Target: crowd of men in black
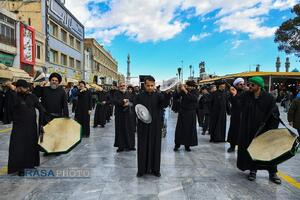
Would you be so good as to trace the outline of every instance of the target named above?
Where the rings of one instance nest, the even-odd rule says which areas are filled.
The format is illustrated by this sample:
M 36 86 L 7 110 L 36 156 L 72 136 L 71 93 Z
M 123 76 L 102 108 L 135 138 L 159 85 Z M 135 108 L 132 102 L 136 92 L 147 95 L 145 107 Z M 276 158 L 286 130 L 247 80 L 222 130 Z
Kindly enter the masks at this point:
M 252 160 L 247 151 L 248 147 L 260 128 L 262 133 L 268 130 L 278 128 L 279 122 L 279 112 L 274 97 L 264 90 L 264 80 L 260 77 L 253 77 L 248 80 L 248 84 L 241 78 L 236 79 L 232 86 L 222 79 L 214 84 L 200 89 L 194 81 L 190 80 L 180 85 L 174 90 L 161 91 L 155 84 L 155 79 L 150 76 L 146 78 L 143 90 L 120 83 L 118 88 L 114 87 L 107 91 L 100 87 L 94 91 L 88 90 L 84 81 L 79 82 L 79 87 L 75 86 L 67 92 L 59 86 L 62 79 L 59 74 L 54 73 L 49 77 L 50 87 L 44 83 L 34 88 L 24 80 L 20 80 L 13 84 L 7 84 L 6 97 L 4 101 L 2 119 L 4 123 L 14 122 L 10 139 L 8 169 L 8 174 L 17 173 L 22 176 L 25 169 L 39 166 L 39 149 L 37 144 L 39 128 L 43 126 L 53 119 L 61 117 L 69 117 L 68 100 L 73 103 L 74 119 L 81 124 L 83 131 L 83 137 L 90 137 L 90 118 L 91 112 L 95 107 L 95 113 L 93 127 L 105 127 L 114 113 L 115 119 L 115 138 L 114 145 L 119 153 L 125 151 L 136 151 L 135 137 L 137 134 L 137 151 L 138 169 L 137 176 L 140 177 L 146 174 L 150 174 L 160 177 L 160 168 L 161 142 L 165 108 L 170 106 L 173 111 L 178 114 L 178 120 L 176 125 L 174 151 L 179 151 L 180 145 L 184 146 L 187 152 L 191 151 L 190 147 L 198 145 L 197 122 L 202 129 L 202 135 L 210 134 L 210 142 L 218 143 L 227 141 L 231 144 L 227 152 L 234 152 L 238 145 L 237 166 L 241 171 L 250 170 L 248 180 L 252 181 L 256 179 L 256 171 L 263 169 L 269 171 L 269 179 L 279 185 L 281 181 L 277 175 L 277 166 L 263 167 L 256 165 Z M 148 125 L 137 118 L 134 109 L 136 104 L 142 104 L 147 108 L 152 117 L 152 122 Z M 227 140 L 226 139 L 226 129 L 227 115 L 232 115 Z M 35 109 L 39 109 L 39 124 L 36 123 L 36 113 Z

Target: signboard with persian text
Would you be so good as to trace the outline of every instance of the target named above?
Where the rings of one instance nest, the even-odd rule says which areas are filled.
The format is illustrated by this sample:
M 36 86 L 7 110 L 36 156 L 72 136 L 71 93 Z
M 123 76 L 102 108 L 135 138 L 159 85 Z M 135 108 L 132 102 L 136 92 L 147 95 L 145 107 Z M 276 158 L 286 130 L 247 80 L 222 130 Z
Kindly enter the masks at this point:
M 84 27 L 77 21 L 75 17 L 74 17 L 69 13 L 67 9 L 56 0 L 50 0 L 49 13 L 51 16 L 51 17 L 55 19 L 69 31 L 77 37 L 82 40 L 83 40 L 84 36 Z
M 20 57 L 21 63 L 23 63 L 31 65 L 35 65 L 35 31 L 33 27 L 29 26 L 25 26 L 25 25 L 21 23 L 20 26 Z

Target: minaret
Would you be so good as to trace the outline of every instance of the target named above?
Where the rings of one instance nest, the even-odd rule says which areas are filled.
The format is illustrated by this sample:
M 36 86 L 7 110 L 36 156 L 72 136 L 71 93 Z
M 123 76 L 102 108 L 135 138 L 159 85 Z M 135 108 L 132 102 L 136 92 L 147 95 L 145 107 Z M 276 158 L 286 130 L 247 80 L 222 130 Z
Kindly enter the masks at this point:
M 260 65 L 258 63 L 256 67 L 256 72 L 260 72 Z
M 126 80 L 127 84 L 130 84 L 130 74 L 131 76 L 130 71 L 130 61 L 131 63 L 130 59 L 130 55 L 128 53 L 127 60 L 127 75 Z
M 281 62 L 280 61 L 280 57 L 277 57 L 276 64 L 276 72 L 280 72 Z
M 290 64 L 289 57 L 287 57 L 286 60 L 285 64 L 286 72 L 289 72 Z

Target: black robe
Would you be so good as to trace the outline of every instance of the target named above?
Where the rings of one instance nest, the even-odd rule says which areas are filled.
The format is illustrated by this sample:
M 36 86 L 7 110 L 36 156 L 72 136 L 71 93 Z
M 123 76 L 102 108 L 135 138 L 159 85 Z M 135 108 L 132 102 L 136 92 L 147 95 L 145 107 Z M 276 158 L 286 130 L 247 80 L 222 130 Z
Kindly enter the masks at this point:
M 160 172 L 161 150 L 162 125 L 161 117 L 163 108 L 168 107 L 171 97 L 171 95 L 156 92 L 154 93 L 141 92 L 136 98 L 136 104 L 141 104 L 145 106 L 149 111 L 152 117 L 152 121 L 150 124 L 146 124 L 139 120 L 137 125 L 138 145 L 138 173 L 141 175 L 145 174 L 158 173 Z
M 236 98 L 240 99 L 242 111 L 242 117 L 240 129 L 240 135 L 238 141 L 238 149 L 237 166 L 241 171 L 247 170 L 266 169 L 275 172 L 277 171 L 276 166 L 269 168 L 258 166 L 253 162 L 247 150 L 255 135 L 258 129 L 264 121 L 266 121 L 266 125 L 259 135 L 269 130 L 278 128 L 279 123 L 278 118 L 280 114 L 274 98 L 268 93 L 262 91 L 260 98 L 255 98 L 253 93 L 249 92 L 245 92 L 241 95 L 237 95 Z M 267 121 L 267 115 L 269 115 L 269 119 Z M 269 114 L 272 110 L 272 114 L 271 116 Z
M 106 122 L 110 122 L 112 114 L 113 114 L 113 107 L 114 109 L 113 103 L 113 99 L 109 92 L 105 92 L 107 98 L 106 111 L 107 109 L 106 116 Z
M 203 123 L 203 128 L 202 130 L 204 134 L 208 129 L 209 127 L 210 120 L 211 98 L 212 95 L 209 92 L 208 94 L 204 94 L 200 99 L 199 102 L 199 106 L 203 107 L 204 120 Z
M 12 111 L 13 103 L 12 105 L 13 100 L 14 96 L 13 98 L 14 91 L 10 89 L 7 89 L 5 93 L 3 105 L 3 118 L 2 120 L 4 124 L 10 124 L 12 121 Z
M 91 136 L 90 135 L 90 118 L 89 111 L 93 110 L 92 109 L 92 94 L 89 90 L 82 92 L 80 92 L 79 89 L 77 93 L 78 99 L 78 104 L 75 111 L 75 120 L 79 123 L 81 124 L 82 130 L 82 136 L 87 137 Z
M 3 91 L 0 91 L 0 121 L 3 121 L 3 109 L 4 105 L 5 95 Z
M 117 90 L 114 89 L 110 90 L 108 94 L 109 94 L 110 104 L 108 106 L 108 112 L 111 118 L 112 115 L 113 117 L 114 112 L 113 114 L 114 110 L 114 105 L 113 101 L 115 93 L 119 91 Z
M 213 93 L 212 92 L 210 120 L 209 130 L 210 136 L 211 134 L 210 142 L 225 142 L 226 130 L 227 115 L 225 114 L 230 111 L 229 110 L 230 106 L 229 107 L 228 95 L 225 91 L 221 91 L 219 90 Z
M 230 126 L 229 128 L 227 142 L 233 147 L 237 145 L 238 141 L 239 134 L 240 130 L 241 120 L 241 104 L 239 99 L 240 98 L 231 96 L 229 99 L 231 103 L 231 111 Z M 237 95 L 241 95 L 242 93 L 242 91 L 238 91 Z
M 117 147 L 121 149 L 131 149 L 135 147 L 135 135 L 134 130 L 132 125 L 134 120 L 133 117 L 132 112 L 134 112 L 133 108 L 135 107 L 131 106 L 123 107 L 124 103 L 123 100 L 128 98 L 131 103 L 133 103 L 131 98 L 130 100 L 131 95 L 127 92 L 123 93 L 119 91 L 115 92 L 114 96 L 115 112 L 115 138 L 114 147 Z
M 108 94 L 107 94 L 103 91 L 99 92 L 96 92 L 97 97 L 96 110 L 95 108 L 94 119 L 94 127 L 96 127 L 98 125 L 104 126 L 106 123 L 107 116 L 109 105 L 108 107 L 109 101 Z M 104 102 L 105 100 L 105 104 Z
M 11 104 L 12 102 L 13 108 L 12 106 L 13 125 L 11 134 L 10 139 L 9 151 L 8 166 L 8 172 L 9 174 L 27 169 L 34 168 L 35 166 L 39 166 L 40 162 L 39 154 L 38 137 L 39 133 L 38 132 L 36 111 L 35 108 L 39 109 L 39 117 L 42 118 L 43 114 L 43 109 L 36 96 L 32 94 L 24 95 L 20 95 L 14 92 Z
M 172 108 L 173 112 L 178 113 L 180 108 L 180 102 L 181 98 L 180 93 L 179 93 L 175 91 L 172 95 Z
M 41 102 L 42 106 L 46 109 L 45 124 L 52 120 L 54 118 L 65 117 L 69 117 L 69 112 L 68 108 L 67 95 L 63 88 L 59 87 L 56 89 L 51 89 L 51 87 L 50 86 L 44 87 L 37 86 L 34 90 L 33 92 L 36 96 L 41 98 Z
M 186 94 L 183 92 L 180 94 L 182 98 L 181 99 L 180 108 L 179 112 L 178 117 L 175 134 L 175 144 L 178 145 L 193 146 L 197 146 L 198 144 L 197 131 L 196 124 L 197 126 L 196 117 L 196 111 L 198 107 L 198 94 L 196 90 L 192 90 Z

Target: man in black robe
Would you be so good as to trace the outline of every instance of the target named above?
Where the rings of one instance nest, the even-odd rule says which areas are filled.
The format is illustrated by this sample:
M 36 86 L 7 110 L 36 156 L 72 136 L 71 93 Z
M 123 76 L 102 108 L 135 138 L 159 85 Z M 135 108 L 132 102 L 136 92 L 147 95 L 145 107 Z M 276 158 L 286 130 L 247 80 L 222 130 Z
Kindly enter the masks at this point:
M 92 127 L 96 128 L 99 124 L 102 128 L 105 127 L 107 116 L 108 111 L 109 113 L 108 106 L 108 102 L 109 98 L 108 95 L 110 95 L 106 93 L 100 85 L 98 89 L 97 87 L 95 94 L 97 95 L 97 99 L 95 112 L 94 117 L 94 126 Z
M 211 142 L 225 142 L 226 128 L 227 117 L 226 113 L 228 113 L 230 108 L 228 98 L 228 93 L 225 91 L 226 87 L 226 82 L 222 80 L 216 82 L 217 87 L 218 85 L 218 89 L 216 92 L 212 93 L 211 106 L 211 112 L 209 130 L 211 136 L 210 141 Z
M 119 86 L 119 91 L 114 94 L 115 116 L 115 140 L 114 147 L 118 147 L 117 152 L 121 152 L 125 150 L 133 151 L 136 150 L 135 147 L 135 135 L 133 127 L 133 121 L 132 123 L 133 117 L 132 112 L 134 112 L 133 107 L 133 99 L 131 99 L 132 96 L 126 90 L 126 86 L 124 82 L 121 82 Z
M 199 106 L 203 108 L 204 119 L 203 120 L 202 135 L 204 135 L 209 132 L 208 131 L 210 118 L 210 109 L 211 99 L 211 95 L 208 91 L 207 87 L 203 87 L 205 88 L 202 88 L 202 95 L 199 101 Z
M 191 151 L 190 146 L 197 146 L 198 144 L 197 131 L 196 124 L 197 126 L 196 117 L 196 111 L 198 107 L 198 94 L 199 94 L 196 89 L 197 85 L 194 81 L 188 81 L 187 80 L 186 85 L 182 85 L 180 86 L 181 94 L 180 92 L 181 98 L 180 109 L 179 111 L 175 134 L 175 146 L 174 151 L 178 151 L 180 147 L 180 145 L 184 145 L 186 151 Z
M 237 166 L 241 171 L 250 170 L 250 174 L 248 176 L 248 180 L 253 181 L 256 179 L 256 174 L 257 170 L 268 170 L 269 174 L 269 180 L 277 184 L 281 184 L 281 181 L 277 175 L 277 166 L 266 167 L 257 165 L 251 158 L 247 150 L 253 139 L 257 136 L 269 130 L 278 128 L 279 123 L 278 119 L 280 115 L 275 100 L 272 95 L 264 91 L 264 82 L 263 78 L 259 77 L 253 77 L 249 79 L 249 91 L 245 92 L 240 95 L 237 95 L 237 90 L 232 86 L 230 90 L 234 98 L 238 98 L 241 103 L 242 112 L 242 116 L 240 130 L 240 134 L 238 142 L 238 149 Z M 258 131 L 259 129 L 263 129 L 259 132 Z M 265 123 L 264 127 L 262 125 Z
M 136 96 L 136 92 L 135 94 L 134 88 L 133 86 L 129 86 L 128 85 L 127 90 L 129 94 L 129 99 L 131 99 L 131 102 L 135 102 Z M 133 130 L 135 134 L 136 132 L 136 131 L 137 127 L 136 129 L 137 124 L 136 113 L 135 114 L 134 110 L 132 110 L 131 115 Z
M 114 105 L 113 101 L 115 93 L 118 92 L 117 88 L 114 84 L 111 89 L 108 93 L 108 97 L 110 101 L 109 102 L 107 106 L 108 106 L 108 110 L 109 120 L 108 122 L 110 122 L 110 118 L 113 116 L 114 112 Z
M 230 126 L 229 128 L 227 142 L 230 143 L 230 147 L 228 148 L 227 152 L 230 153 L 235 151 L 235 146 L 237 145 L 239 133 L 240 132 L 241 116 L 241 107 L 239 99 L 235 97 L 234 99 L 232 95 L 231 96 L 229 99 L 229 100 L 231 103 L 231 111 Z M 233 83 L 233 85 L 237 91 L 237 96 L 242 94 L 245 88 L 245 83 L 244 79 L 240 78 L 237 78 Z
M 8 166 L 8 175 L 17 172 L 20 176 L 24 176 L 24 170 L 34 168 L 35 166 L 39 166 L 40 162 L 38 142 L 38 130 L 41 130 L 37 126 L 37 118 L 35 109 L 39 109 L 39 117 L 42 118 L 44 110 L 39 102 L 37 97 L 29 92 L 30 84 L 23 80 L 18 80 L 16 84 L 16 93 L 14 90 L 14 86 L 10 84 L 9 86 L 12 91 L 12 107 L 13 125 L 11 134 L 10 139 L 9 151 Z
M 152 174 L 158 177 L 161 176 L 160 172 L 161 148 L 162 126 L 161 115 L 163 108 L 166 108 L 169 104 L 171 96 L 169 92 L 165 93 L 159 93 L 155 91 L 155 79 L 151 76 L 145 78 L 145 91 L 141 91 L 137 96 L 136 100 L 136 104 L 141 104 L 147 108 L 151 115 L 152 119 L 151 123 L 149 124 L 144 123 L 140 120 L 138 120 L 137 130 L 138 142 L 138 156 L 137 154 L 138 162 L 138 170 L 137 177 L 140 177 L 146 174 Z
M 78 104 L 75 111 L 75 120 L 79 123 L 81 124 L 82 130 L 82 136 L 85 137 L 89 137 L 90 135 L 90 118 L 92 107 L 92 95 L 90 91 L 86 88 L 86 84 L 84 81 L 80 81 L 79 84 L 79 89 L 77 93 L 78 99 Z
M 41 98 L 41 103 L 46 110 L 45 123 L 44 121 L 45 124 L 52 120 L 54 118 L 65 117 L 69 117 L 69 112 L 68 108 L 67 95 L 63 88 L 59 86 L 62 80 L 62 76 L 57 73 L 52 73 L 49 78 L 50 84 L 50 86 L 45 86 L 47 82 L 43 82 L 42 86 L 37 86 L 34 90 L 33 92 L 36 96 Z

